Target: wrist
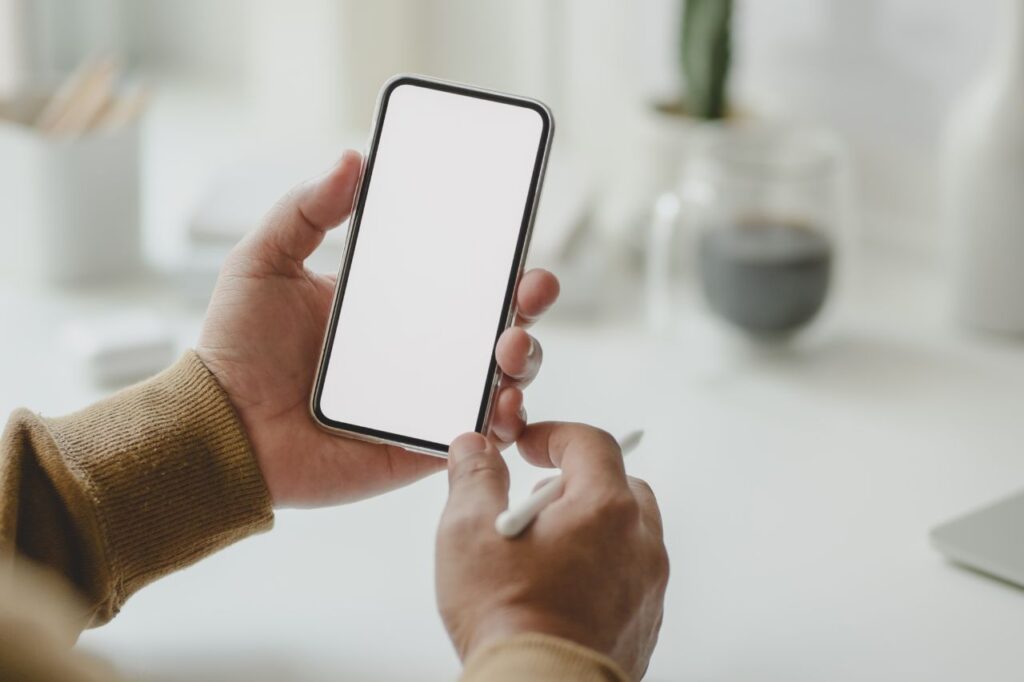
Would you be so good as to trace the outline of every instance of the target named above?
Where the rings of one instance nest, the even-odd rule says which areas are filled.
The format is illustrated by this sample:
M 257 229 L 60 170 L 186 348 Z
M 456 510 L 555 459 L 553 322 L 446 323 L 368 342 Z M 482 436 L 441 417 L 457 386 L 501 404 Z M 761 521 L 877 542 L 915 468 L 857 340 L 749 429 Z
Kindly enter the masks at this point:
M 473 655 L 465 660 L 463 675 L 460 679 L 466 682 L 498 679 L 555 680 L 576 680 L 580 682 L 629 682 L 631 678 L 618 662 L 601 653 L 572 641 L 550 635 L 535 633 L 526 633 L 495 640 L 485 647 L 475 650 Z
M 278 507 L 280 494 L 275 483 L 276 477 L 272 467 L 273 462 L 264 455 L 268 448 L 247 407 L 238 397 L 238 390 L 230 372 L 227 368 L 232 365 L 228 362 L 222 362 L 215 352 L 211 352 L 201 344 L 195 348 L 196 355 L 219 386 L 233 409 L 250 450 L 252 458 L 267 490 L 273 507 Z
M 68 488 L 84 491 L 75 513 L 92 516 L 89 531 L 96 539 L 111 589 L 96 613 L 98 623 L 111 618 L 129 594 L 162 575 L 189 564 L 238 539 L 270 527 L 273 519 L 265 486 L 235 412 L 219 384 L 196 354 L 190 352 L 162 373 L 73 414 L 41 420 L 58 451 L 49 456 L 47 467 L 65 472 Z
M 463 643 L 459 648 L 461 657 L 466 660 L 473 654 L 506 639 L 528 634 L 547 635 L 570 641 L 593 650 L 601 652 L 596 637 L 585 629 L 567 620 L 547 614 L 524 609 L 514 609 L 503 608 L 494 610 L 474 625 L 464 638 Z

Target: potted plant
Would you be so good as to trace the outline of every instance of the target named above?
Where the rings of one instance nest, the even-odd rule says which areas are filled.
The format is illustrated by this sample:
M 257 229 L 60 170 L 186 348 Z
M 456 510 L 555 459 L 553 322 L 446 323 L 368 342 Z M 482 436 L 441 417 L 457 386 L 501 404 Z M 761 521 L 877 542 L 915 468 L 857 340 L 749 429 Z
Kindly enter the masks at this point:
M 632 264 L 638 267 L 641 263 L 655 199 L 663 193 L 677 188 L 682 166 L 690 151 L 732 115 L 728 92 L 728 80 L 731 62 L 731 28 L 733 13 L 733 0 L 680 0 L 677 48 L 679 83 L 670 97 L 652 102 L 643 109 L 638 120 L 636 139 L 638 153 L 625 176 L 626 180 L 610 212 L 610 224 L 625 227 L 620 241 Z
M 660 106 L 662 113 L 687 116 L 700 120 L 718 120 L 724 118 L 728 112 L 726 88 L 731 61 L 731 34 L 732 0 L 683 0 L 680 29 L 679 52 L 681 71 L 684 80 L 678 100 Z
M 649 191 L 651 195 L 674 187 L 682 160 L 688 147 L 705 128 L 716 128 L 732 114 L 727 90 L 731 61 L 731 29 L 733 10 L 733 0 L 682 0 L 681 4 L 678 49 L 680 84 L 672 98 L 654 103 L 649 112 L 645 145 L 652 175 Z
M 728 97 L 733 0 L 684 0 L 681 15 L 679 54 L 683 86 L 675 98 L 653 106 L 646 158 L 655 171 L 648 197 L 660 194 L 670 201 L 659 201 L 646 243 L 649 290 L 664 307 L 673 270 L 691 263 L 710 311 L 758 341 L 783 340 L 815 319 L 824 304 L 833 276 L 833 243 L 841 222 L 842 184 L 838 153 L 830 136 L 788 126 L 740 125 Z M 651 318 L 665 319 L 660 312 Z

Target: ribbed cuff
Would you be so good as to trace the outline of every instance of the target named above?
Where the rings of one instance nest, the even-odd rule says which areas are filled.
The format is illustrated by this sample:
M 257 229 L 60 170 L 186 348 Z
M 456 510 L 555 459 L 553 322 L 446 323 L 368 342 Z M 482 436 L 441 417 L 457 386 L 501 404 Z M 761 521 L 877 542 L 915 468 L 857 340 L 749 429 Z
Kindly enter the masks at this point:
M 72 475 L 78 479 L 93 509 L 112 581 L 112 598 L 97 618 L 105 621 L 114 615 L 130 594 L 164 574 L 187 565 L 247 535 L 270 528 L 273 522 L 270 498 L 237 415 L 222 389 L 195 353 L 190 351 L 169 369 L 150 380 L 128 388 L 75 414 L 44 420 Z
M 629 676 L 609 657 L 571 641 L 554 636 L 535 633 L 527 633 L 497 641 L 474 653 L 466 662 L 461 680 L 465 682 L 483 681 L 528 680 L 535 682 L 561 681 L 584 682 L 629 682 Z

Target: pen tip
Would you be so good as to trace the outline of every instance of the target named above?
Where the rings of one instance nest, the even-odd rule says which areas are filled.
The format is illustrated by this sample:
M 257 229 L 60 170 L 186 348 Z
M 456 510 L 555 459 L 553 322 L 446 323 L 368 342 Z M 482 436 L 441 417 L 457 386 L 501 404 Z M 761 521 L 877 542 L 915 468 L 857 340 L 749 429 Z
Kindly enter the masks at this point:
M 619 444 L 623 455 L 627 454 L 636 448 L 640 444 L 645 432 L 641 428 L 628 433 L 619 439 Z

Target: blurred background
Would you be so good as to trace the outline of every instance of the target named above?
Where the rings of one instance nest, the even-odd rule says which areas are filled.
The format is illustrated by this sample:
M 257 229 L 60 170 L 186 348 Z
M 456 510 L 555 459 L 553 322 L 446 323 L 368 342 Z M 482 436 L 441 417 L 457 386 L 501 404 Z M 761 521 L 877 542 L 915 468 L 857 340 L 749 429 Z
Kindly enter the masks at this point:
M 514 3 L 447 0 L 358 2 L 186 1 L 170 5 L 152 0 L 3 0 L 0 28 L 8 38 L 0 42 L 0 91 L 54 83 L 92 56 L 113 55 L 131 79 L 144 80 L 152 95 L 141 122 L 141 226 L 146 262 L 172 266 L 181 255 L 196 211 L 223 180 L 230 195 L 232 171 L 258 160 L 252 179 L 270 180 L 273 161 L 314 172 L 318 161 L 331 158 L 344 143 L 363 148 L 379 83 L 395 72 L 411 71 L 533 95 L 549 103 L 558 117 L 557 156 L 571 190 L 592 223 L 610 233 L 626 232 L 634 192 L 653 103 L 677 95 L 681 86 L 679 3 L 672 0 L 643 0 L 627 4 L 600 0 L 530 0 Z M 840 134 L 853 153 L 856 176 L 856 240 L 880 248 L 935 259 L 945 242 L 938 220 L 938 161 L 943 123 L 957 97 L 981 72 L 999 26 L 999 0 L 970 4 L 902 0 L 749 2 L 735 7 L 730 97 L 744 118 L 823 125 Z M 255 216 L 274 197 L 253 189 L 245 199 Z M 551 190 L 544 203 L 562 202 Z
M 1019 406 L 1024 374 L 1024 0 L 691 0 L 177 0 L 0 0 L 0 409 L 26 404 L 52 414 L 74 409 L 169 363 L 193 341 L 223 256 L 289 186 L 324 169 L 346 146 L 365 149 L 378 89 L 395 72 L 414 72 L 535 97 L 551 105 L 558 129 L 529 262 L 552 269 L 563 281 L 563 299 L 539 328 L 546 369 L 529 394 L 531 417 L 587 420 L 617 432 L 646 427 L 646 447 L 629 466 L 660 492 L 676 575 L 653 679 L 1014 678 L 1024 661 L 1006 633 L 1023 625 L 1018 591 L 956 572 L 927 547 L 927 530 L 945 518 L 1024 485 Z M 434 481 L 355 508 L 279 517 L 278 529 L 146 590 L 112 623 L 83 642 L 145 679 L 213 678 L 320 679 L 344 669 L 362 679 L 449 679 L 456 668 L 431 609 L 428 553 L 435 515 L 409 520 L 409 508 L 439 509 L 444 482 Z M 347 527 L 350 550 L 311 556 L 312 538 Z M 313 259 L 314 268 L 336 270 L 344 229 L 336 230 Z M 381 653 L 398 622 L 408 635 L 407 659 Z M 258 606 L 220 591 L 238 580 L 265 595 Z M 516 463 L 514 492 L 524 492 L 539 475 Z M 326 596 L 337 580 L 365 586 L 359 595 Z M 398 538 L 398 548 L 381 548 L 381 536 Z M 268 625 L 263 609 L 287 615 Z

